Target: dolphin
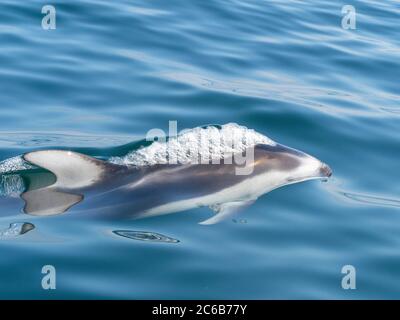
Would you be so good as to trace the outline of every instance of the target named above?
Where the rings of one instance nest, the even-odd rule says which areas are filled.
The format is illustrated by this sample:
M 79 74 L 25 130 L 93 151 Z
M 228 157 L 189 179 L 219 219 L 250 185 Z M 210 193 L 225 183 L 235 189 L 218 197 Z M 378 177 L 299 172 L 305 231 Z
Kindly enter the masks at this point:
M 231 217 L 250 205 L 261 196 L 279 187 L 311 179 L 318 179 L 330 177 L 332 172 L 328 165 L 310 155 L 283 145 L 277 144 L 257 144 L 244 152 L 254 152 L 252 160 L 240 165 L 234 163 L 182 164 L 160 164 L 141 166 L 132 166 L 115 164 L 72 151 L 48 150 L 30 152 L 23 156 L 25 161 L 49 171 L 54 175 L 55 179 L 48 178 L 49 185 L 34 183 L 20 196 L 25 202 L 24 213 L 37 216 L 50 216 L 69 212 L 81 215 L 97 215 L 107 218 L 140 218 L 177 212 L 205 206 L 213 210 L 215 214 L 200 224 L 213 224 Z M 238 166 L 248 166 L 252 169 L 249 175 L 238 175 L 236 170 Z

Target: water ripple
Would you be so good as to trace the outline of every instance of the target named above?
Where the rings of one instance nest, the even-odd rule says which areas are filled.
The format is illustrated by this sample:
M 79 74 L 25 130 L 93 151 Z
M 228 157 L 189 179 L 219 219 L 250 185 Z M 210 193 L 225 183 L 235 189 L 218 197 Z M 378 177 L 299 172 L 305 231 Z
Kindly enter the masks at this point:
M 341 191 L 343 192 L 338 192 L 342 195 L 348 199 L 361 203 L 370 205 L 383 206 L 390 206 L 400 208 L 400 199 L 388 198 L 372 195 L 363 194 Z
M 176 243 L 181 242 L 177 239 L 175 239 L 158 233 L 152 232 L 141 231 L 123 230 L 115 230 L 117 231 L 113 231 L 113 233 L 119 236 L 135 240 L 149 242 L 153 242 L 172 243 Z

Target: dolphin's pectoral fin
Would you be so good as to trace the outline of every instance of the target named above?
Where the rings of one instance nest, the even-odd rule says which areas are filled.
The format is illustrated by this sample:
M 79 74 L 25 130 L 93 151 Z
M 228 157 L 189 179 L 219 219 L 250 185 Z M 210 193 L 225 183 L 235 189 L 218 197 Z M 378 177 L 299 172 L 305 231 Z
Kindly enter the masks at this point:
M 45 169 L 53 173 L 57 177 L 56 186 L 60 188 L 77 189 L 89 186 L 99 181 L 106 170 L 118 167 L 117 165 L 110 164 L 100 160 L 75 152 L 58 150 L 47 150 L 43 151 L 37 151 L 25 154 L 23 159 L 35 165 Z
M 205 225 L 215 224 L 224 220 L 232 217 L 237 214 L 241 211 L 249 206 L 257 200 L 255 199 L 250 199 L 252 200 L 237 201 L 218 204 L 210 206 L 210 207 L 216 214 L 212 217 L 204 221 L 200 222 L 200 224 Z
M 59 191 L 53 188 L 49 187 L 26 192 L 22 194 L 21 197 L 25 202 L 24 212 L 31 215 L 42 216 L 47 216 L 60 214 L 65 212 L 74 205 L 82 201 L 84 196 L 77 194 L 75 194 Z

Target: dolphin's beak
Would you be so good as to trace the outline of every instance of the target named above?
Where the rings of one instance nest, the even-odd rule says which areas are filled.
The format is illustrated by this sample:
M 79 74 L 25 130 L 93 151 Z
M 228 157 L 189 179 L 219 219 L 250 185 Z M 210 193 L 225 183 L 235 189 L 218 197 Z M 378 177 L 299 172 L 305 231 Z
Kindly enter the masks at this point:
M 287 172 L 290 176 L 286 181 L 295 182 L 321 178 L 327 178 L 332 175 L 332 171 L 330 167 L 316 158 L 303 152 L 280 144 L 270 145 L 261 144 L 257 146 L 259 150 L 263 150 L 263 156 L 268 160 L 264 162 L 271 168 Z M 270 161 L 270 159 L 274 159 L 275 161 Z
M 330 167 L 327 164 L 323 163 L 320 169 L 320 172 L 322 176 L 326 177 L 330 177 L 332 175 L 332 171 Z

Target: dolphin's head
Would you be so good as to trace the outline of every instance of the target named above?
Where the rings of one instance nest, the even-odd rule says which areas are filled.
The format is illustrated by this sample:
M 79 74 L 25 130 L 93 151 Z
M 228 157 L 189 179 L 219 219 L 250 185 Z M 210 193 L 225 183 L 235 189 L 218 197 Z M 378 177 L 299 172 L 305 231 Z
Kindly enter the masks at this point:
M 329 166 L 316 158 L 305 153 L 280 144 L 270 145 L 260 144 L 255 147 L 254 157 L 255 171 L 259 174 L 265 175 L 266 179 L 276 187 L 312 179 L 327 178 L 332 175 L 332 171 Z

